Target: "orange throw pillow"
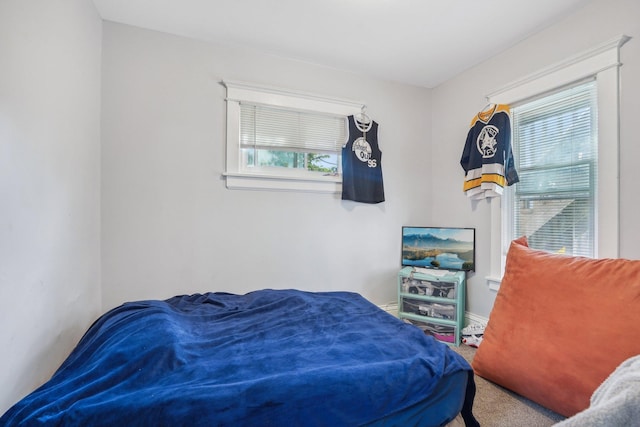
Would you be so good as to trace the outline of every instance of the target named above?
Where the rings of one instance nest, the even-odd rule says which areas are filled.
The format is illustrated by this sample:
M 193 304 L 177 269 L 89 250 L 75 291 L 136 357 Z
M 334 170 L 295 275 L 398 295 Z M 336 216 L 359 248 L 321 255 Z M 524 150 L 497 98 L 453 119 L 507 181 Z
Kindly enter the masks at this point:
M 476 374 L 515 392 L 565 416 L 571 416 L 588 407 L 590 397 L 594 391 L 620 363 L 631 356 L 640 354 L 640 261 L 620 259 L 595 259 L 558 255 L 530 249 L 525 237 L 512 241 L 507 257 L 505 273 L 480 346 L 472 362 Z

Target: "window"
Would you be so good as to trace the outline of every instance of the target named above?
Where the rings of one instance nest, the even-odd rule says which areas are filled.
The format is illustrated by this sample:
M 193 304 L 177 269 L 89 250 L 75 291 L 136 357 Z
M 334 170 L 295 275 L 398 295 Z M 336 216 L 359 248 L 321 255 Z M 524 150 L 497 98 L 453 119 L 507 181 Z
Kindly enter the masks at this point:
M 521 189 L 509 188 L 506 197 L 491 199 L 490 272 L 486 279 L 490 288 L 495 290 L 499 288 L 510 239 L 518 233 L 535 235 L 531 244 L 547 250 L 582 254 L 589 253 L 594 257 L 618 257 L 619 225 L 618 159 L 619 127 L 619 49 L 630 37 L 622 35 L 586 51 L 508 85 L 487 96 L 490 103 L 510 104 L 515 109 L 522 107 L 518 125 L 521 135 L 514 134 L 514 142 L 521 150 L 537 125 L 529 124 L 527 120 L 536 120 L 537 111 L 522 115 L 525 108 L 537 102 L 550 106 L 556 105 L 558 109 L 550 108 L 547 123 L 560 128 L 564 113 L 593 135 L 595 153 L 587 154 L 591 160 L 575 158 L 561 166 L 569 154 L 557 149 L 543 167 L 534 166 L 535 158 L 524 149 L 516 160 L 522 170 L 518 171 L 526 180 Z M 568 107 L 573 101 L 564 104 L 568 109 L 563 113 L 558 100 L 551 102 L 547 96 L 564 97 L 562 87 L 576 91 L 587 88 L 589 93 L 572 98 L 577 104 Z M 574 181 L 568 181 L 566 171 L 572 172 Z M 524 216 L 531 214 L 536 218 L 525 220 Z M 571 233 L 571 242 L 562 239 Z M 592 81 L 582 89 L 580 83 Z M 578 144 L 587 144 L 587 139 L 582 139 Z M 545 200 L 549 212 L 543 209 Z M 517 201 L 517 209 L 510 209 Z M 569 152 L 579 152 L 572 147 Z M 592 217 L 581 217 L 585 213 Z M 578 115 L 585 120 L 577 120 Z
M 346 132 L 344 117 L 251 104 L 240 103 L 240 133 L 241 169 L 245 171 L 258 171 L 280 173 L 288 172 L 276 168 L 291 169 L 299 173 L 304 171 L 310 174 L 338 175 L 340 163 L 339 161 L 341 148 L 346 139 Z
M 546 251 L 591 257 L 595 256 L 595 242 L 597 171 L 597 109 L 595 81 L 590 81 L 512 108 L 512 145 L 520 182 L 509 188 L 505 202 L 505 211 L 508 228 L 504 238 L 508 242 L 522 235 L 527 236 L 530 247 Z
M 338 193 L 341 189 L 341 149 L 346 140 L 346 116 L 358 113 L 364 105 L 354 102 L 240 83 L 226 81 L 227 93 L 227 162 L 225 175 L 228 189 L 263 189 Z

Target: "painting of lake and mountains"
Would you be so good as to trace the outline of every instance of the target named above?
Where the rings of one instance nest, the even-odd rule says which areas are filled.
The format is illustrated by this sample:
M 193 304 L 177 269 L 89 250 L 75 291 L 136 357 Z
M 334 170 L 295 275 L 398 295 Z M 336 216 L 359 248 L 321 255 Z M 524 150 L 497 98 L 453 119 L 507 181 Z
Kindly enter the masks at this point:
M 439 269 L 473 271 L 475 267 L 475 228 L 447 228 L 425 227 L 402 227 L 402 265 Z

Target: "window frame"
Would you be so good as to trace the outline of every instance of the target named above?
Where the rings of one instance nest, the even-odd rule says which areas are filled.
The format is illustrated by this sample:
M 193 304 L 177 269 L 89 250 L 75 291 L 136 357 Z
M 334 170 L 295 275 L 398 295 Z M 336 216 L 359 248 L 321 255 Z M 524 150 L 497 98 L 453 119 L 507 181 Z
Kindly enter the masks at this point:
M 588 78 L 594 78 L 597 86 L 598 130 L 598 180 L 596 198 L 596 221 L 594 243 L 596 257 L 617 258 L 619 253 L 619 87 L 620 47 L 631 38 L 625 35 L 621 35 L 615 38 L 545 69 L 510 84 L 488 95 L 487 98 L 490 103 L 515 104 L 537 97 Z M 489 288 L 497 291 L 500 286 L 509 245 L 503 238 L 508 233 L 506 217 L 508 204 L 501 198 L 492 198 L 491 206 L 490 274 L 486 278 Z
M 226 87 L 227 93 L 225 101 L 227 105 L 226 140 L 226 170 L 223 174 L 226 180 L 226 186 L 230 189 L 269 190 L 314 192 L 325 193 L 341 193 L 342 176 L 338 175 L 319 176 L 304 170 L 295 170 L 287 168 L 268 170 L 263 169 L 258 172 L 243 171 L 242 164 L 240 137 L 240 104 L 243 102 L 296 110 L 336 115 L 345 117 L 357 114 L 364 108 L 364 104 L 359 102 L 294 91 L 242 82 L 224 80 L 220 82 Z

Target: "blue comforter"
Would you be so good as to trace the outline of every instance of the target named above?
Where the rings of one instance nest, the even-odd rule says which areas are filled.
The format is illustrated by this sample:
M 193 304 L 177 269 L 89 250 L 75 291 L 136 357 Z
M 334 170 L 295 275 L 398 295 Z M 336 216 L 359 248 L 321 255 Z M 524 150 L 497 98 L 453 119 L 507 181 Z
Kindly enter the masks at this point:
M 293 290 L 262 290 L 243 295 L 213 293 L 178 296 L 165 301 L 152 300 L 126 303 L 106 313 L 93 324 L 70 355 L 49 381 L 9 409 L 0 419 L 0 425 L 165 426 L 277 426 L 440 425 L 464 408 L 466 425 L 474 425 L 471 408 L 474 391 L 472 371 L 467 362 L 446 346 L 423 334 L 420 330 L 389 315 L 357 294 L 344 292 L 311 293 Z

